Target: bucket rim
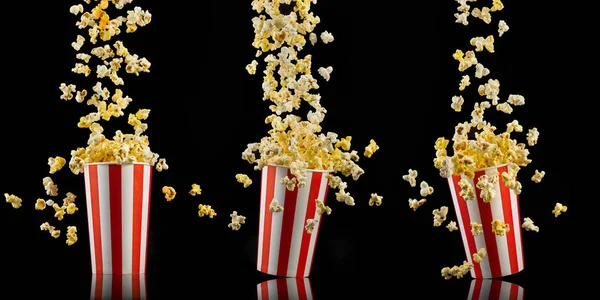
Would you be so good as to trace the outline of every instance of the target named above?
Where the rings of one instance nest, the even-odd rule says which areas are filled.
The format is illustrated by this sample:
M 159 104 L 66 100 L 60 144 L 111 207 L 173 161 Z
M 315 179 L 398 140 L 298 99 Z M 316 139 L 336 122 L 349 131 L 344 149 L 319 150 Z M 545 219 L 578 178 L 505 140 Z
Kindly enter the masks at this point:
M 311 172 L 316 173 L 314 172 L 323 173 L 334 173 L 334 170 L 321 170 L 311 169 L 307 169 L 308 172 Z M 291 167 L 287 166 L 274 164 L 268 164 L 264 167 L 269 166 L 280 167 L 289 169 Z
M 151 166 L 151 164 L 149 163 L 143 162 L 125 163 L 107 162 L 95 162 L 93 163 L 85 163 L 85 166 L 94 165 L 144 165 Z

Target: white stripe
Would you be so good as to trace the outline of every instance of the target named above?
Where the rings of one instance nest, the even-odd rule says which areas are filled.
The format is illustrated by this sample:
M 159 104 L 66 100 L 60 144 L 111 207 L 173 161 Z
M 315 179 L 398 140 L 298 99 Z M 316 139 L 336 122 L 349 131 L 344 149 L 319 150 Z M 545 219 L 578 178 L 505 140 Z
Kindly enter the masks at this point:
M 482 224 L 478 201 L 477 199 L 473 200 L 468 200 L 467 204 L 469 215 L 471 222 L 475 222 L 479 224 Z M 477 252 L 481 248 L 486 248 L 486 251 L 489 251 L 486 246 L 484 235 L 483 233 L 473 237 L 477 247 L 468 256 L 469 261 L 473 260 L 472 259 L 472 254 Z M 487 254 L 480 263 L 481 268 L 482 272 L 482 278 L 492 278 L 489 261 L 489 257 Z M 468 182 L 472 186 L 476 193 L 478 192 L 475 185 L 473 180 L 464 177 Z
M 503 236 L 493 234 L 496 240 L 497 248 L 497 252 L 500 264 L 501 271 L 501 275 L 504 276 L 511 274 L 510 262 L 510 258 L 508 253 L 508 249 L 507 234 Z M 494 189 L 496 190 L 496 196 L 491 202 L 486 205 L 491 205 L 492 216 L 492 220 L 504 220 L 503 206 L 503 202 L 502 195 L 500 191 L 500 187 L 499 182 L 494 185 Z M 492 173 L 496 172 L 498 169 L 488 169 L 485 174 L 491 177 Z M 509 229 L 513 231 L 512 224 L 508 225 L 512 227 Z
M 457 223 L 458 223 L 463 243 L 466 256 L 468 261 L 471 262 L 472 258 L 471 257 L 471 251 L 468 243 L 467 234 L 471 235 L 470 228 L 470 224 L 463 224 L 462 214 L 459 205 L 458 193 L 455 188 L 454 184 L 453 177 L 449 177 L 448 181 L 453 202 L 453 206 L 454 206 L 457 218 Z M 473 278 L 475 278 L 475 274 L 474 269 L 470 269 L 470 273 Z M 464 199 L 459 201 L 465 201 Z M 467 211 L 463 213 L 468 213 Z
M 317 236 L 319 227 L 321 226 L 321 216 L 315 211 L 314 216 L 313 214 L 313 219 L 317 220 L 317 224 L 316 224 L 312 234 L 310 236 L 310 241 L 308 249 L 306 262 L 304 275 L 305 277 L 309 276 L 311 268 L 314 250 L 315 250 Z M 324 201 L 326 196 L 325 194 L 328 180 L 323 172 L 321 179 L 321 182 L 319 187 L 318 198 Z
M 508 282 L 502 281 L 501 283 L 501 287 L 499 295 L 499 300 L 510 300 L 511 290 L 511 286 L 512 288 L 513 284 Z
M 90 299 L 95 299 L 95 295 L 96 285 L 97 276 L 100 276 L 93 273 L 92 275 L 92 279 L 90 291 Z M 87 165 L 86 168 L 87 170 Z
M 296 278 L 287 278 L 278 280 L 285 280 L 288 292 L 288 298 L 286 299 L 297 299 L 299 298 L 298 287 L 297 283 Z
M 491 291 L 491 288 L 492 280 L 488 279 L 484 280 L 481 280 L 481 287 L 479 296 L 479 300 L 489 300 L 489 295 Z
M 310 281 L 308 277 L 303 279 L 304 281 L 305 291 L 307 296 L 307 300 L 312 300 L 313 298 L 312 289 Z
M 257 294 L 257 298 L 258 300 L 262 300 L 263 299 L 262 292 L 262 285 L 267 283 L 263 282 L 262 282 L 258 284 L 256 288 L 257 290 L 256 289 Z
M 123 274 L 132 274 L 133 248 L 132 250 L 133 243 L 133 205 L 134 201 L 133 197 L 134 175 L 134 165 L 123 165 L 122 168 L 122 221 L 122 270 Z M 130 284 L 131 286 L 131 279 Z
M 100 275 L 102 280 L 102 291 L 101 298 L 104 299 L 108 299 L 112 298 L 112 275 L 108 274 L 103 274 L 105 275 Z M 101 165 L 99 165 L 99 170 Z
M 261 179 L 261 194 L 259 222 L 258 248 L 257 255 L 257 270 L 261 271 L 262 261 L 263 247 L 264 247 L 263 243 L 265 227 L 265 214 L 270 212 L 265 209 L 266 203 L 267 183 L 269 166 L 265 166 L 262 170 Z
M 513 223 L 514 227 L 510 230 L 515 229 L 515 241 L 517 254 L 518 270 L 519 271 L 523 270 L 524 266 L 523 259 L 522 238 L 522 234 L 521 221 L 519 214 L 519 208 L 518 197 L 514 191 L 510 188 L 511 207 L 512 211 Z
M 139 294 L 141 300 L 145 300 L 146 298 L 146 284 L 145 273 L 144 275 L 143 273 L 139 275 L 140 285 L 139 283 L 140 289 Z
M 312 180 L 312 176 L 307 176 L 306 186 L 300 189 L 298 189 L 294 220 L 293 224 L 290 254 L 287 275 L 289 276 L 296 277 L 296 276 L 302 243 L 302 239 L 305 230 L 306 214 L 308 208 L 310 189 Z
M 88 228 L 90 244 L 91 264 L 92 274 L 96 274 L 96 268 L 95 249 L 93 219 L 92 205 L 91 188 L 91 184 L 89 172 L 89 165 L 86 165 L 84 174 L 86 194 L 86 204 L 88 224 Z M 95 280 L 94 283 L 95 286 Z
M 122 288 L 121 293 L 122 299 L 134 299 L 133 296 L 133 276 L 129 274 L 123 274 L 122 277 Z
M 110 165 L 97 165 L 98 171 L 98 191 L 99 195 L 100 227 L 102 250 L 103 272 L 105 274 L 112 274 L 112 263 L 111 240 L 111 233 L 110 202 L 109 166 Z
M 276 279 L 272 279 L 266 282 L 268 289 L 268 293 L 269 299 L 278 299 L 278 292 L 277 288 Z M 277 168 L 279 168 L 278 166 Z
M 517 299 L 522 300 L 524 295 L 523 296 L 524 292 L 524 289 L 520 286 L 519 285 L 518 291 L 518 295 Z
M 468 296 L 468 298 L 466 299 L 470 300 L 474 300 L 472 299 L 475 287 L 476 281 L 478 279 L 472 279 L 470 284 L 470 288 Z
M 275 275 L 277 274 L 282 229 L 283 213 L 272 213 L 272 224 L 269 255 L 268 274 Z M 285 210 L 285 198 L 286 189 L 285 185 L 280 183 L 280 179 L 286 177 L 287 175 L 288 168 L 284 167 L 276 167 L 276 174 L 274 180 L 275 180 L 274 197 Z M 267 203 L 269 203 L 274 199 L 266 199 Z M 269 210 L 267 213 L 271 213 Z
M 148 222 L 149 216 L 150 194 L 150 175 L 153 170 L 151 166 L 144 166 L 143 186 L 142 209 L 141 232 L 140 255 L 140 273 L 145 273 L 146 269 L 147 251 L 146 253 L 147 245 Z

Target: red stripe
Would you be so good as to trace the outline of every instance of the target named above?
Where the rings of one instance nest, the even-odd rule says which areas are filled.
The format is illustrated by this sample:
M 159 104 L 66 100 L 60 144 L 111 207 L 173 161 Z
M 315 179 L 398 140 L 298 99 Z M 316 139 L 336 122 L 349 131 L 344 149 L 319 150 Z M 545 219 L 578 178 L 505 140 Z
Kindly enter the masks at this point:
M 485 171 L 479 171 L 475 173 L 474 182 L 477 200 L 483 228 L 483 232 L 486 245 L 487 249 L 487 255 L 489 259 L 491 274 L 493 278 L 501 277 L 502 275 L 496 239 L 496 235 L 492 232 L 492 226 L 493 218 L 491 206 L 489 203 L 484 203 L 480 196 L 480 190 L 476 187 L 480 176 L 485 175 Z
M 317 227 L 315 239 L 315 249 L 317 244 L 319 235 L 318 236 L 321 226 L 322 228 L 324 217 L 323 219 L 324 215 L 321 215 L 319 222 L 320 223 L 318 227 Z M 329 183 L 329 179 L 327 179 L 325 185 L 325 189 L 324 196 L 322 200 L 323 201 L 323 205 L 326 205 L 326 200 L 328 193 Z M 313 250 L 311 258 L 311 262 L 313 262 L 309 267 L 309 272 L 307 273 L 311 274 L 312 268 L 314 264 L 314 253 L 317 251 Z M 313 206 L 317 207 L 316 206 L 316 200 Z
M 500 300 L 502 284 L 503 282 L 499 280 L 491 280 L 491 284 L 490 293 L 488 297 L 489 300 Z
M 471 223 L 468 206 L 466 201 L 460 195 L 461 187 L 457 184 L 461 180 L 461 176 L 452 176 L 452 181 L 457 199 L 458 208 L 460 209 L 460 217 L 457 221 L 461 222 L 464 229 L 464 234 L 466 238 L 467 242 L 468 250 L 466 251 L 467 259 L 474 253 L 477 252 L 477 248 L 475 238 L 470 230 L 471 226 L 470 223 Z M 482 271 L 480 263 L 474 263 L 473 270 L 475 274 L 475 278 L 482 278 Z M 458 210 L 456 213 L 458 214 Z
M 277 291 L 278 299 L 289 299 L 288 294 L 287 280 L 284 278 L 282 279 L 275 280 L 275 282 L 277 287 Z
M 119 165 L 109 165 L 109 182 L 110 204 L 111 251 L 112 255 L 112 274 L 122 274 L 122 167 Z M 113 289 L 114 291 L 114 284 Z
M 261 292 L 262 300 L 269 300 L 268 282 L 270 281 L 265 281 L 260 284 L 261 286 Z
M 524 269 L 524 261 L 523 246 L 522 231 L 520 226 L 521 218 L 519 200 L 518 195 L 515 194 L 515 198 L 517 209 L 518 224 L 519 224 L 517 232 L 518 236 L 519 234 L 519 238 L 521 245 L 521 254 L 520 252 L 522 266 Z M 519 180 L 518 179 L 515 175 L 515 180 Z
M 267 178 L 265 199 L 263 208 L 264 212 L 264 217 L 263 228 L 260 229 L 263 231 L 263 237 L 262 262 L 261 271 L 267 273 L 268 271 L 270 248 L 270 244 L 272 225 L 272 214 L 269 209 L 270 201 L 273 200 L 276 181 L 276 167 L 272 166 L 268 166 L 265 168 L 263 168 L 263 172 L 267 171 Z
M 99 198 L 98 177 L 98 169 L 97 165 L 88 165 L 89 179 L 91 200 L 92 220 L 93 227 L 92 229 L 94 237 L 94 242 L 92 246 L 94 249 L 95 257 L 96 271 L 95 269 L 96 274 L 103 274 L 102 244 L 100 220 Z
M 278 261 L 278 266 L 277 275 L 282 276 L 287 276 L 291 246 L 292 236 L 294 224 L 296 208 L 298 189 L 296 186 L 292 192 L 286 188 L 284 204 L 285 209 L 283 210 L 282 227 L 280 242 L 280 247 Z M 295 178 L 295 177 L 288 168 L 288 173 L 287 175 L 289 179 Z
M 131 279 L 132 277 L 132 299 L 140 299 L 141 292 L 140 283 L 140 275 L 138 274 L 132 274 Z M 136 167 L 138 166 L 137 164 Z
M 481 297 L 480 296 L 483 280 L 481 279 L 475 279 L 474 282 L 475 283 L 474 286 L 473 293 L 471 299 L 472 300 L 477 300 Z M 458 177 L 460 176 L 455 176 Z
M 122 299 L 123 297 L 122 292 L 122 288 L 123 282 L 122 284 L 123 277 L 122 275 L 115 273 L 111 275 L 110 276 L 110 277 L 112 281 L 111 288 L 112 298 L 110 299 Z M 112 167 L 112 165 L 108 168 Z
M 103 281 L 103 275 L 99 274 L 97 274 L 96 277 L 96 282 L 94 294 L 94 299 L 103 299 L 102 295 Z
M 296 278 L 296 284 L 298 292 L 298 300 L 306 300 L 308 299 L 306 291 L 305 281 L 304 278 Z
M 148 192 L 148 197 L 146 207 L 147 205 L 147 212 L 145 228 L 146 228 L 146 241 L 145 245 L 143 245 L 145 249 L 145 254 L 144 269 L 144 273 L 145 273 L 147 269 L 148 253 L 148 241 L 149 229 L 150 210 L 151 206 L 150 203 L 151 199 L 151 195 L 150 190 L 151 192 L 153 174 L 153 170 L 152 166 L 145 165 L 144 167 L 149 173 L 149 184 L 147 188 Z
M 518 295 L 519 291 L 519 286 L 515 284 L 511 284 L 510 295 L 509 299 L 512 300 L 517 300 L 519 299 Z
M 141 255 L 141 243 L 143 206 L 144 178 L 144 165 L 137 164 L 134 165 L 133 186 L 133 206 L 132 231 L 133 235 L 132 240 L 132 252 L 133 250 L 132 259 L 132 274 L 140 274 L 141 263 L 140 259 Z
M 303 220 L 303 224 L 305 224 L 307 219 L 310 219 L 314 217 L 316 210 L 316 200 L 319 195 L 321 184 L 322 172 L 314 172 L 310 175 L 312 176 L 307 206 L 306 214 Z M 306 263 L 308 258 L 311 235 L 306 232 L 306 230 L 303 230 L 302 238 L 297 271 L 297 277 L 304 277 L 306 267 Z M 317 232 L 313 232 L 312 234 L 317 234 L 320 223 L 317 228 Z
M 506 186 L 503 181 L 502 176 L 500 176 L 499 183 L 500 192 L 502 201 L 502 205 L 504 218 L 504 222 L 508 223 L 511 227 L 509 232 L 506 234 L 510 264 L 511 273 L 518 273 L 518 263 L 517 256 L 516 239 L 515 234 L 519 231 L 519 227 L 515 225 L 513 218 L 511 202 L 510 191 Z M 508 166 L 504 166 L 497 169 L 500 175 L 504 172 L 508 172 Z M 517 224 L 520 222 L 517 220 Z

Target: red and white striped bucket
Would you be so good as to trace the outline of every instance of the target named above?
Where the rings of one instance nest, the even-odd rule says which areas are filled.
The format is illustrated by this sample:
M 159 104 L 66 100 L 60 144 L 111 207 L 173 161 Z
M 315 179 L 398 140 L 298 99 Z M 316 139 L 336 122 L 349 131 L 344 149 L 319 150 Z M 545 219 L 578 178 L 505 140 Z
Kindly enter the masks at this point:
M 487 279 L 473 279 L 471 282 L 468 300 L 524 300 L 524 289 L 519 285 L 504 281 Z
M 93 274 L 140 274 L 146 271 L 150 195 L 152 175 L 152 167 L 148 164 L 140 163 L 119 165 L 114 163 L 92 163 L 86 165 L 84 172 L 85 182 L 92 271 Z
M 313 298 L 311 285 L 308 278 L 281 278 L 277 279 L 273 279 L 262 282 L 257 285 L 257 300 L 312 300 Z
M 93 274 L 90 291 L 90 299 L 94 300 L 107 299 L 146 299 L 146 283 L 144 274 L 123 275 L 103 274 Z
M 522 239 L 520 222 L 521 218 L 518 197 L 514 191 L 506 187 L 501 174 L 508 171 L 508 166 L 502 166 L 477 170 L 473 180 L 467 178 L 463 176 L 453 176 L 448 179 L 451 192 L 465 251 L 468 261 L 474 263 L 474 267 L 471 271 L 472 278 L 496 278 L 510 275 L 522 271 L 524 267 Z M 476 187 L 479 177 L 483 175 L 491 176 L 495 170 L 499 175 L 499 182 L 495 184 L 496 196 L 491 202 L 485 203 L 480 197 L 481 190 Z M 464 200 L 459 194 L 461 190 L 458 183 L 464 177 L 474 189 L 476 194 L 476 200 Z M 510 226 L 510 230 L 503 236 L 497 236 L 492 231 L 492 222 L 496 219 L 502 220 Z M 481 248 L 485 248 L 488 252 L 480 263 L 472 262 L 472 254 L 477 252 Z M 470 222 L 482 223 L 483 229 L 483 234 L 472 236 Z
M 291 179 L 294 177 L 288 167 L 269 165 L 262 168 L 261 191 L 261 199 L 258 244 L 257 270 L 270 275 L 290 277 L 308 277 L 310 273 L 318 234 L 322 219 L 316 210 L 316 199 L 321 199 L 325 203 L 328 190 L 329 179 L 325 177 L 331 171 L 308 170 L 306 186 L 302 188 L 295 187 L 294 191 L 287 190 L 285 185 L 280 183 L 280 179 L 286 176 Z M 275 198 L 285 210 L 278 213 L 271 213 L 270 208 L 271 201 Z M 311 235 L 305 231 L 306 219 L 316 219 L 317 223 Z

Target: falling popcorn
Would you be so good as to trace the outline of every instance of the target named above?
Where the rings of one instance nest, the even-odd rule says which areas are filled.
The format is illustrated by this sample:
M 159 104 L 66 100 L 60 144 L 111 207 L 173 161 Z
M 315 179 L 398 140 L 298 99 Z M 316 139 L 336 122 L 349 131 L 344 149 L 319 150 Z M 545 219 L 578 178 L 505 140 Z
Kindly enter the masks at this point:
M 475 200 L 476 198 L 475 192 L 472 185 L 465 179 L 461 179 L 458 183 L 458 184 L 461 189 L 459 193 L 460 196 L 465 200 Z
M 66 160 L 63 158 L 59 156 L 55 157 L 50 157 L 48 160 L 48 165 L 50 166 L 50 170 L 49 172 L 50 174 L 54 174 L 58 171 L 62 169 L 66 163 Z
M 330 215 L 332 211 L 330 207 L 324 205 L 323 201 L 319 199 L 316 199 L 316 206 L 317 212 L 320 216 L 321 215 L 324 213 L 325 213 L 328 215 Z
M 534 223 L 530 218 L 526 217 L 523 222 L 522 224 L 522 228 L 528 231 L 532 231 L 539 232 L 539 227 L 534 225 Z
M 175 198 L 176 194 L 176 192 L 174 188 L 169 186 L 163 186 L 162 191 L 162 192 L 165 196 L 165 198 L 167 201 L 171 201 Z
M 245 224 L 245 221 L 246 217 L 239 215 L 234 210 L 232 214 L 230 214 L 231 219 L 231 223 L 228 224 L 228 228 L 230 228 L 234 231 L 236 231 L 240 229 L 241 228 L 241 224 Z
M 462 106 L 464 103 L 464 98 L 461 96 L 453 96 L 452 98 L 452 102 L 451 107 L 454 111 L 459 112 L 461 112 L 462 108 Z
M 4 194 L 4 195 L 6 199 L 6 202 L 11 204 L 13 208 L 17 209 L 21 207 L 22 205 L 22 199 L 14 195 L 10 195 L 7 193 Z
M 474 266 L 473 264 L 465 260 L 461 266 L 453 266 L 452 268 L 446 267 L 441 270 L 441 274 L 444 279 L 448 280 L 452 278 L 453 277 L 457 277 L 455 278 L 460 279 L 466 275 Z
M 258 63 L 256 60 L 253 60 L 251 63 L 246 66 L 246 71 L 251 75 L 252 75 L 256 74 L 256 70 Z
M 422 181 L 420 185 L 420 194 L 423 198 L 424 197 L 431 195 L 434 191 L 433 187 L 429 186 L 427 182 L 423 181 Z
M 416 187 L 416 178 L 418 175 L 418 171 L 416 170 L 409 169 L 407 175 L 404 175 L 402 176 L 403 180 L 408 181 L 411 186 L 412 187 Z
M 488 177 L 488 175 L 481 175 L 478 179 L 476 186 L 481 191 L 480 196 L 483 201 L 483 202 L 488 203 L 492 201 L 496 196 L 496 191 L 494 183 L 491 177 Z
M 477 263 L 481 263 L 481 262 L 485 256 L 486 256 L 487 252 L 485 248 L 480 248 L 477 253 L 473 253 L 472 258 L 473 256 L 473 261 L 475 261 Z
M 217 215 L 215 211 L 210 207 L 212 206 L 208 205 L 199 204 L 198 207 L 199 211 L 198 212 L 199 217 L 202 217 L 207 216 L 210 218 L 212 218 Z
M 480 63 L 479 62 L 476 66 L 475 77 L 480 79 L 490 74 L 490 70 Z
M 330 66 L 326 68 L 320 67 L 318 70 L 319 75 L 325 79 L 327 81 L 331 80 L 330 79 L 330 76 L 333 70 L 334 69 Z
M 507 24 L 504 20 L 500 20 L 502 21 L 499 21 L 498 28 L 499 37 L 503 36 L 504 32 L 505 33 L 509 30 L 509 26 Z
M 467 87 L 471 84 L 469 75 L 463 75 L 461 81 L 459 85 L 459 89 L 460 91 L 464 91 L 466 87 Z
M 323 31 L 320 36 L 323 43 L 326 44 L 327 44 L 334 41 L 334 38 L 332 34 L 326 31 Z
M 503 236 L 508 232 L 510 231 L 510 227 L 509 224 L 504 222 L 504 221 L 497 219 L 492 222 L 492 232 L 497 235 L 499 236 Z
M 409 204 L 409 208 L 411 208 L 415 211 L 424 204 L 426 203 L 426 199 L 416 200 L 418 199 L 410 199 L 408 200 Z
M 43 179 L 43 185 L 47 195 L 52 196 L 58 196 L 58 187 L 53 181 L 50 177 L 46 177 L 44 178 Z
M 471 230 L 472 235 L 475 236 L 480 235 L 478 234 L 483 234 L 483 228 L 482 224 L 481 224 L 474 222 L 470 222 Z
M 202 191 L 200 187 L 200 185 L 196 184 L 192 184 L 192 187 L 189 193 L 191 196 L 195 196 L 200 195 Z
M 564 206 L 560 203 L 556 203 L 554 210 L 551 212 L 556 216 L 554 217 L 558 217 L 562 213 L 567 211 L 567 206 Z
M 529 130 L 529 131 L 526 138 L 529 146 L 533 146 L 537 144 L 539 136 L 539 132 L 538 132 L 537 128 L 533 128 Z
M 246 188 L 252 184 L 252 181 L 247 175 L 243 174 L 236 174 L 236 176 L 235 177 L 238 183 L 242 183 L 244 188 Z
M 432 212 L 434 216 L 434 221 L 433 225 L 434 227 L 438 227 L 446 220 L 446 216 L 448 212 L 448 207 L 444 206 L 443 205 L 440 209 L 436 209 Z
M 271 202 L 269 207 L 271 212 L 274 213 L 278 213 L 283 211 L 284 209 L 275 198 Z
M 75 226 L 68 226 L 67 228 L 67 232 L 66 236 L 67 236 L 66 244 L 69 246 L 71 246 L 76 243 L 78 239 L 77 234 L 77 230 Z
M 460 229 L 456 226 L 458 224 L 454 221 L 450 221 L 448 225 L 445 227 L 451 232 L 452 232 Z
M 297 181 L 295 177 L 291 179 L 286 176 L 280 179 L 280 183 L 285 185 L 287 190 L 292 191 L 294 191 Z
M 307 233 L 311 235 L 315 227 L 318 222 L 317 220 L 313 219 L 307 219 L 306 222 L 305 228 Z
M 531 179 L 532 181 L 536 183 L 540 183 L 544 177 L 545 175 L 545 171 L 541 171 L 535 170 L 535 172 Z
M 42 199 L 37 199 L 35 206 L 35 210 L 40 210 L 40 211 L 45 209 L 46 207 L 46 201 Z
M 379 148 L 379 147 L 374 140 L 371 139 L 369 145 L 365 148 L 364 155 L 365 157 L 370 158 Z
M 66 212 L 66 207 L 62 206 L 59 206 L 59 205 L 55 203 L 53 206 L 54 211 L 55 209 L 55 213 L 54 217 L 58 219 L 59 221 L 64 219 L 64 216 Z
M 372 205 L 380 206 L 382 203 L 383 196 L 379 196 L 375 193 L 372 193 L 369 202 L 369 206 L 374 206 Z

